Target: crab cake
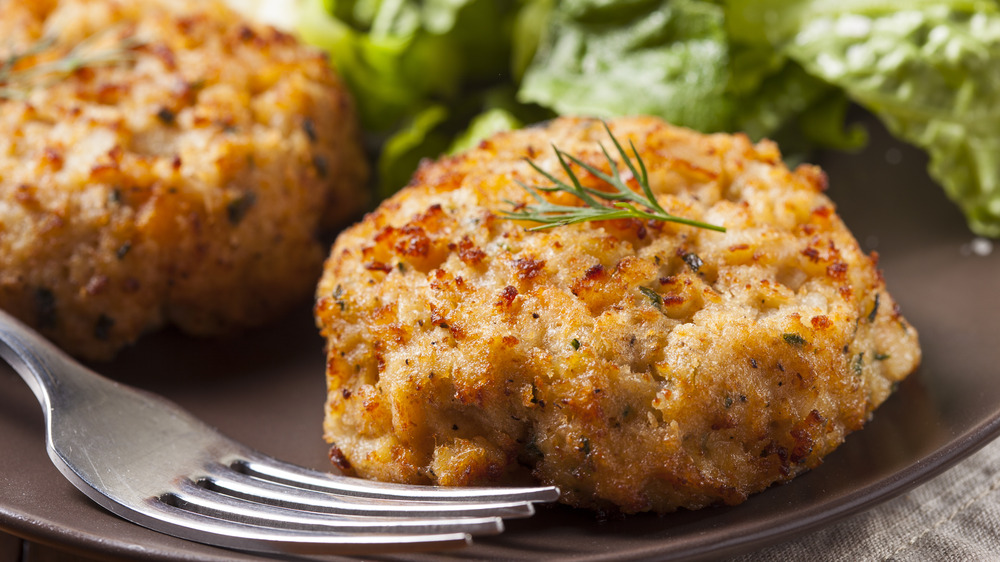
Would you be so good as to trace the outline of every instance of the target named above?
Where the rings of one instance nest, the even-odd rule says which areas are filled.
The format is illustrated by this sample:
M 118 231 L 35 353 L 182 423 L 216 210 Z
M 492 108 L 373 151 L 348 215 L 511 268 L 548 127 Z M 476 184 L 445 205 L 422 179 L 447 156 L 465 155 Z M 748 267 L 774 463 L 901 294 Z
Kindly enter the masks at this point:
M 810 469 L 862 424 L 921 359 L 916 333 L 900 314 L 872 257 L 863 253 L 825 195 L 826 177 L 813 165 L 788 171 L 772 142 L 753 144 L 743 135 L 703 135 L 647 117 L 610 121 L 610 132 L 626 146 L 632 141 L 645 165 L 657 200 L 671 214 L 726 227 L 725 233 L 673 223 L 628 219 L 528 230 L 537 224 L 503 219 L 512 203 L 532 201 L 521 185 L 551 185 L 527 160 L 567 182 L 552 145 L 610 174 L 601 145 L 616 153 L 600 121 L 562 118 L 543 126 L 499 135 L 466 153 L 423 165 L 408 186 L 338 238 L 318 289 L 316 316 L 328 344 L 328 398 L 324 428 L 335 463 L 361 476 L 399 482 L 462 485 L 538 482 L 560 486 L 564 503 L 602 510 L 666 512 L 715 504 L 739 504 L 751 494 Z M 606 190 L 604 182 L 573 164 L 583 185 Z M 581 204 L 572 195 L 545 195 L 563 206 Z
M 0 56 L 6 61 L 0 84 L 0 306 L 30 323 L 67 350 L 84 358 L 105 359 L 146 331 L 171 323 L 193 334 L 218 334 L 261 323 L 309 297 L 319 276 L 326 247 L 317 239 L 320 225 L 345 222 L 364 206 L 366 169 L 351 99 L 322 56 L 279 31 L 246 22 L 219 3 L 169 0 L 0 1 Z M 84 61 L 78 70 L 58 70 L 53 64 Z

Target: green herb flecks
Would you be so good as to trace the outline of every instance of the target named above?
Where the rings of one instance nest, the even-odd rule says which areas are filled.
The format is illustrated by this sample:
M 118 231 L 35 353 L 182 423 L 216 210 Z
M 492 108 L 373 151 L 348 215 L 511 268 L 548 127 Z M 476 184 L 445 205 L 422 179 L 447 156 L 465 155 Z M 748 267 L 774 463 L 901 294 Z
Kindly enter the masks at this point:
M 782 336 L 783 340 L 787 343 L 794 346 L 804 346 L 807 342 L 802 336 L 795 333 L 784 333 Z
M 256 196 L 254 192 L 247 192 L 240 195 L 228 203 L 226 209 L 229 222 L 234 226 L 238 225 L 243 219 L 256 202 Z
M 856 376 L 860 376 L 863 374 L 864 360 L 864 353 L 862 352 L 857 355 L 852 365 L 853 372 Z
M 704 264 L 703 260 L 699 256 L 694 253 L 688 253 L 684 254 L 683 259 L 684 261 L 689 267 L 693 272 L 698 273 L 700 269 Z
M 41 57 L 45 51 L 56 47 L 54 37 L 44 37 L 36 41 L 21 51 L 14 51 L 0 61 L 0 99 L 26 99 L 34 88 L 44 86 L 69 76 L 81 69 L 121 64 L 135 59 L 133 50 L 142 43 L 134 37 L 122 37 L 113 41 L 108 45 L 102 45 L 101 38 L 115 30 L 110 29 L 94 34 L 77 43 L 69 51 L 50 60 L 42 60 L 34 64 L 20 64 L 31 57 Z
M 347 307 L 346 301 L 342 298 L 344 294 L 343 289 L 341 285 L 337 285 L 332 296 L 339 308 L 341 312 L 345 312 Z
M 653 306 L 657 308 L 662 308 L 662 299 L 661 295 L 651 288 L 641 286 L 637 288 L 650 300 L 650 301 Z
M 880 294 L 876 293 L 874 298 L 874 302 L 872 308 L 867 317 L 869 323 L 874 323 L 875 319 L 876 319 L 880 304 Z
M 553 183 L 549 186 L 531 186 L 520 181 L 516 182 L 531 195 L 536 203 L 524 205 L 509 201 L 514 210 L 501 213 L 502 218 L 542 223 L 530 230 L 540 230 L 584 222 L 634 218 L 678 223 L 725 233 L 724 227 L 672 215 L 660 205 L 651 189 L 646 168 L 633 142 L 629 141 L 635 163 L 604 122 L 605 128 L 623 161 L 639 184 L 642 194 L 630 188 L 622 178 L 616 163 L 603 144 L 599 145 L 611 168 L 610 175 L 553 146 L 556 155 L 562 168 L 569 178 L 570 183 L 560 180 L 528 158 L 527 163 L 536 171 Z M 603 181 L 614 189 L 610 192 L 584 186 L 570 164 L 575 164 Z M 546 200 L 541 193 L 565 192 L 573 195 L 584 202 L 586 206 L 557 205 Z

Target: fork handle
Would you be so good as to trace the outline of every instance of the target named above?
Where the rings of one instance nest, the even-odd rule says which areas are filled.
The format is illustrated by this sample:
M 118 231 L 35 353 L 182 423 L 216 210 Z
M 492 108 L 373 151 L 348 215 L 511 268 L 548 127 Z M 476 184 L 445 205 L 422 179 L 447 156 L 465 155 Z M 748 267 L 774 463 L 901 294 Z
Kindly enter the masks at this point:
M 47 416 L 52 407 L 53 397 L 60 385 L 60 380 L 54 374 L 68 370 L 59 368 L 73 362 L 69 356 L 25 324 L 0 308 L 0 355 L 22 378 L 32 390 Z

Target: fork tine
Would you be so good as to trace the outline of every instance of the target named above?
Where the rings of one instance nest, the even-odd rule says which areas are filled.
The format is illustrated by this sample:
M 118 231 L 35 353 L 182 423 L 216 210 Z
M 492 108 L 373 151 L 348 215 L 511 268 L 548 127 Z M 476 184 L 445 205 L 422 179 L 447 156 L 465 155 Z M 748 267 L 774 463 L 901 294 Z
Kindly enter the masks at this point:
M 220 464 L 199 481 L 199 485 L 222 494 L 276 506 L 316 512 L 361 515 L 400 516 L 475 516 L 526 517 L 535 513 L 532 503 L 514 501 L 494 502 L 458 502 L 443 500 L 415 500 L 411 498 L 365 498 L 304 489 L 257 479 L 250 476 L 229 470 Z
M 255 525 L 245 522 L 224 519 L 184 509 L 157 498 L 148 500 L 142 512 L 133 512 L 132 521 L 181 538 L 237 550 L 305 555 L 328 554 L 354 554 L 400 552 L 413 552 L 417 550 L 436 550 L 465 547 L 471 543 L 471 536 L 466 533 L 419 534 L 382 532 L 364 533 L 340 533 L 327 530 L 305 530 L 274 528 Z
M 445 500 L 456 502 L 509 502 L 552 502 L 559 498 L 559 489 L 552 486 L 505 488 L 487 487 L 459 487 L 419 486 L 372 481 L 315 471 L 269 458 L 260 457 L 249 460 L 241 459 L 232 461 L 231 468 L 236 471 L 265 480 L 306 489 L 370 498 Z
M 160 501 L 187 511 L 218 518 L 237 521 L 271 528 L 325 531 L 335 533 L 362 533 L 389 532 L 393 534 L 432 534 L 465 533 L 476 535 L 498 534 L 503 531 L 503 523 L 499 517 L 447 517 L 423 518 L 345 515 L 302 511 L 281 507 L 276 507 L 216 493 L 185 479 L 180 483 L 176 491 L 161 496 Z

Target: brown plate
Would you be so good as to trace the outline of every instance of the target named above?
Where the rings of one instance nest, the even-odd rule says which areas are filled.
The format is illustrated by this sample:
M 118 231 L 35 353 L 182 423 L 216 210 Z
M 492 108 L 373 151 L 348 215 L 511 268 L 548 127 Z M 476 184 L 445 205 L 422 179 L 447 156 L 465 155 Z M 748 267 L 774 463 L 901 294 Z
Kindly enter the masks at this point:
M 820 467 L 792 482 L 758 494 L 741 506 L 599 522 L 591 514 L 562 507 L 544 508 L 532 519 L 509 522 L 506 532 L 498 537 L 477 539 L 473 547 L 447 555 L 458 558 L 574 560 L 714 557 L 748 551 L 807 532 L 892 497 L 939 473 L 1000 434 L 1000 346 L 996 340 L 1000 329 L 1000 251 L 984 256 L 972 251 L 973 237 L 956 209 L 923 172 L 927 160 L 919 151 L 896 144 L 876 127 L 870 147 L 860 155 L 826 154 L 819 160 L 831 176 L 829 193 L 866 250 L 878 250 L 890 291 L 921 334 L 925 362 L 876 413 L 872 423 L 855 434 Z M 279 458 L 321 469 L 328 467 L 320 429 L 324 396 L 323 352 L 306 304 L 282 322 L 236 339 L 220 342 L 193 340 L 169 331 L 145 339 L 113 363 L 97 368 L 111 377 L 164 394 L 233 437 Z M 105 558 L 221 561 L 250 559 L 254 557 L 179 540 L 138 527 L 105 512 L 70 485 L 50 463 L 44 450 L 41 410 L 25 384 L 4 366 L 0 373 L 0 528 L 13 534 L 90 556 Z

